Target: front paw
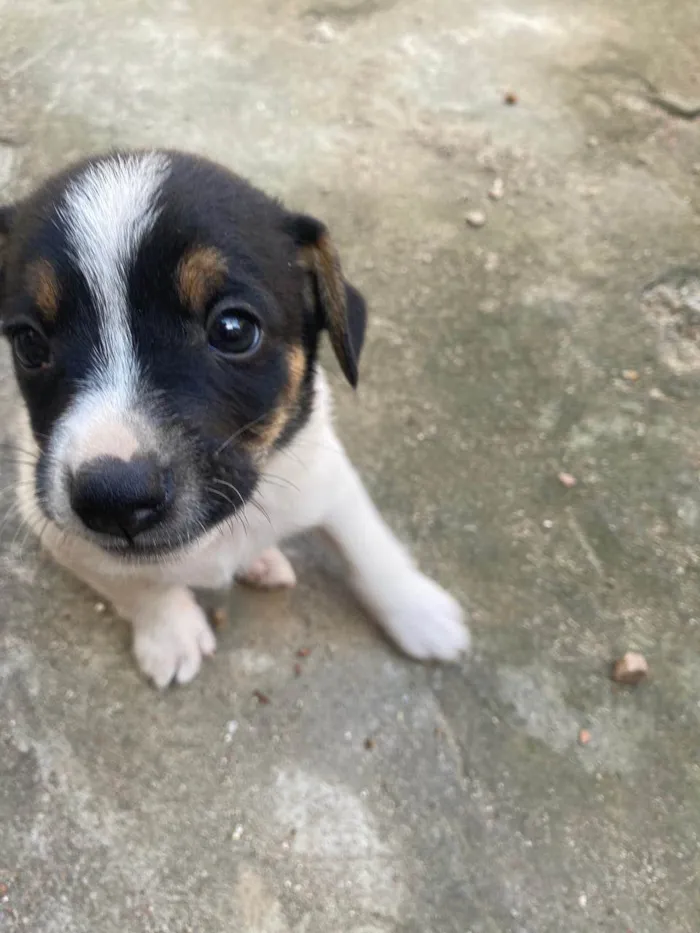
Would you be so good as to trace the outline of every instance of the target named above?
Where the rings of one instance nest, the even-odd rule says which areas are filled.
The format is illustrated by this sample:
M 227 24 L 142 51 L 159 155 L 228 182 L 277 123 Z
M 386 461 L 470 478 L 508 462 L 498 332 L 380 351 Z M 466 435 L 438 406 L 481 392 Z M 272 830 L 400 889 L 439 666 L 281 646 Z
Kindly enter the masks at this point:
M 268 548 L 260 554 L 256 560 L 235 576 L 238 581 L 254 587 L 268 589 L 291 588 L 296 585 L 296 574 L 289 561 L 281 551 L 276 548 Z
M 471 636 L 464 619 L 464 612 L 455 599 L 432 580 L 417 571 L 404 580 L 392 583 L 392 592 L 386 593 L 379 611 L 379 620 L 386 631 L 406 654 L 418 660 L 456 661 L 470 650 Z
M 200 669 L 203 657 L 213 654 L 216 647 L 216 640 L 203 611 L 188 591 L 163 599 L 147 613 L 142 614 L 134 624 L 133 651 L 140 669 L 159 688 L 164 688 L 174 681 L 180 684 L 188 683 L 194 678 Z

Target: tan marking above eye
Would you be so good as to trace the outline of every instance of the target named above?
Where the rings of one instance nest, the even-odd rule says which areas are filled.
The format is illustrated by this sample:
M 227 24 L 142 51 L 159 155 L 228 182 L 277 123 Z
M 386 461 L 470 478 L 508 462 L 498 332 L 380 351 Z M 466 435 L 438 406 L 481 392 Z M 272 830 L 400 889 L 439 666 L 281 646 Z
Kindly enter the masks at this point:
M 35 301 L 43 317 L 50 322 L 57 316 L 60 299 L 60 286 L 56 272 L 51 263 L 45 259 L 39 259 L 34 261 L 28 266 L 26 276 L 27 288 Z
M 227 264 L 222 254 L 215 247 L 195 247 L 182 257 L 178 265 L 176 277 L 178 291 L 181 301 L 199 315 L 204 313 L 208 301 L 224 283 L 227 272 Z

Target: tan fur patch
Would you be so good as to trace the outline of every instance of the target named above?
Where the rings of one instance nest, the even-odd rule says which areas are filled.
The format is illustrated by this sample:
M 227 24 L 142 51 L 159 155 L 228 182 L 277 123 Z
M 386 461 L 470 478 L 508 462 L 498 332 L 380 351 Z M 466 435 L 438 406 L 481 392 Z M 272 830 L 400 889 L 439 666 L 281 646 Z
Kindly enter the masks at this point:
M 31 263 L 27 270 L 27 288 L 34 299 L 43 317 L 49 321 L 54 320 L 58 312 L 60 297 L 60 285 L 55 270 L 49 261 L 45 259 L 40 259 Z
M 302 251 L 304 261 L 316 274 L 320 291 L 320 297 L 329 319 L 329 328 L 332 340 L 334 331 L 342 332 L 345 326 L 346 300 L 344 284 L 340 261 L 338 254 L 329 235 L 324 233 L 315 245 L 306 247 Z
M 348 378 L 348 359 L 349 355 L 347 305 L 346 289 L 339 256 L 329 234 L 325 232 L 315 245 L 304 247 L 301 251 L 301 261 L 315 276 L 319 300 L 327 321 L 328 331 L 333 350 Z
M 177 282 L 178 292 L 183 303 L 200 315 L 205 311 L 207 302 L 222 285 L 226 275 L 227 269 L 226 261 L 219 251 L 213 247 L 196 247 L 183 257 L 178 266 L 177 273 Z
M 259 428 L 250 445 L 262 454 L 269 450 L 280 436 L 293 414 L 297 403 L 301 386 L 306 370 L 306 359 L 305 354 L 301 346 L 295 345 L 288 349 L 286 356 L 288 376 L 286 385 L 280 394 L 276 408 L 267 422 Z
M 295 405 L 306 370 L 306 356 L 301 346 L 295 345 L 290 347 L 287 353 L 288 379 L 286 390 L 285 392 L 287 405 Z

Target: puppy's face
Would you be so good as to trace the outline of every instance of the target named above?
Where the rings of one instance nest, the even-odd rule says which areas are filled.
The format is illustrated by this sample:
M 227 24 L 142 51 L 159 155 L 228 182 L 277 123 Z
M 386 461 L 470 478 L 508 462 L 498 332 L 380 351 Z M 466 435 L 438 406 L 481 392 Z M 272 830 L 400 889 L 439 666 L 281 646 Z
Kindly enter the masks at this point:
M 17 378 L 27 406 L 35 443 L 34 496 L 45 516 L 65 531 L 81 535 L 125 559 L 156 558 L 186 545 L 239 511 L 254 495 L 260 472 L 272 451 L 287 444 L 307 419 L 312 402 L 312 378 L 320 331 L 326 327 L 346 377 L 355 384 L 365 321 L 364 302 L 345 281 L 325 227 L 310 217 L 291 214 L 232 174 L 206 160 L 167 151 L 113 155 L 88 161 L 49 181 L 25 203 L 0 210 L 0 237 L 3 241 L 0 302 L 3 330 L 11 344 Z

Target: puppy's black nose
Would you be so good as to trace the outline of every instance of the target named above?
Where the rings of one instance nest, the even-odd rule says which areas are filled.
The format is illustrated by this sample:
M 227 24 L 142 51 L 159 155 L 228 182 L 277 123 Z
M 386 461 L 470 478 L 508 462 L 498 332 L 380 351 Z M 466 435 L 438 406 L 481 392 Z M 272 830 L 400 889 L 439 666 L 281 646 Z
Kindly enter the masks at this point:
M 151 529 L 163 519 L 173 499 L 174 485 L 170 471 L 159 466 L 153 458 L 139 457 L 127 461 L 112 457 L 101 457 L 86 463 L 72 478 L 70 485 L 70 499 L 72 508 L 87 528 L 96 532 L 124 537 L 130 540 L 140 533 Z

